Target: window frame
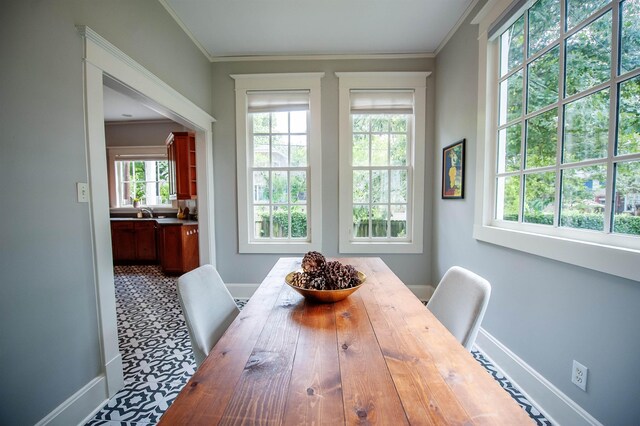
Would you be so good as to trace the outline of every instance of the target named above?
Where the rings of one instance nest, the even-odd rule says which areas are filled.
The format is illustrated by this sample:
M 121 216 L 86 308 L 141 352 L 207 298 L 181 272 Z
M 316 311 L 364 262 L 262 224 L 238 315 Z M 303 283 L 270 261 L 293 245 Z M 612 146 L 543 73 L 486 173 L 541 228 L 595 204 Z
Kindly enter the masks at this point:
M 129 146 L 125 147 L 107 147 L 108 159 L 108 170 L 109 198 L 110 210 L 122 212 L 136 211 L 143 207 L 148 207 L 154 209 L 154 211 L 161 211 L 167 209 L 174 210 L 170 199 L 167 204 L 151 205 L 142 205 L 138 207 L 128 206 L 118 206 L 117 193 L 117 176 L 116 161 L 122 161 L 127 159 L 119 157 L 122 157 L 135 161 L 168 161 L 167 150 L 165 146 Z
M 287 253 L 298 254 L 313 250 L 321 251 L 322 235 L 322 207 L 321 116 L 321 80 L 324 76 L 323 72 L 311 73 L 240 74 L 229 75 L 235 80 L 236 104 L 236 135 L 237 169 L 238 219 L 239 253 Z M 307 208 L 307 240 L 287 239 L 254 239 L 252 231 L 253 213 L 250 208 L 252 204 L 253 189 L 249 184 L 252 180 L 250 176 L 252 148 L 249 144 L 252 131 L 249 127 L 251 122 L 248 111 L 247 92 L 262 90 L 268 91 L 291 90 L 302 90 L 309 91 L 307 184 L 309 189 Z
M 336 72 L 339 82 L 339 249 L 341 253 L 389 254 L 410 253 L 423 253 L 424 206 L 426 131 L 426 81 L 431 72 Z M 403 239 L 387 240 L 371 238 L 367 241 L 357 241 L 352 238 L 353 228 L 353 217 L 352 134 L 350 91 L 359 89 L 368 90 L 414 90 L 414 98 L 413 133 L 410 138 L 412 145 L 408 147 L 408 174 L 407 237 Z
M 513 69 L 501 78 L 499 74 L 500 60 L 500 34 L 512 24 L 532 2 L 527 2 L 512 14 L 512 19 L 504 22 L 504 16 L 512 2 L 508 0 L 488 1 L 471 23 L 479 25 L 478 106 L 476 177 L 476 192 L 483 195 L 476 197 L 473 235 L 475 239 L 625 278 L 639 280 L 636 263 L 640 261 L 640 237 L 555 226 L 559 224 L 559 211 L 555 211 L 554 226 L 549 226 L 500 220 L 495 218 L 497 160 L 499 117 L 499 81 L 512 73 Z M 611 49 L 615 52 L 611 66 L 612 75 L 609 80 L 579 93 L 564 98 L 560 90 L 558 101 L 535 112 L 534 116 L 558 107 L 558 134 L 561 135 L 564 106 L 607 87 L 614 88 L 610 93 L 610 109 L 616 116 L 610 118 L 608 153 L 606 160 L 588 160 L 574 164 L 607 163 L 607 185 L 613 189 L 613 163 L 621 158 L 614 158 L 612 150 L 615 143 L 617 108 L 614 110 L 619 84 L 639 74 L 638 70 L 621 75 L 617 73 L 618 38 L 612 37 Z M 560 76 L 564 75 L 564 43 L 566 39 L 603 15 L 601 11 L 611 7 L 613 11 L 612 20 L 612 35 L 617 33 L 615 26 L 619 26 L 619 0 L 612 0 L 611 5 L 594 12 L 597 16 L 585 20 L 567 31 L 563 30 L 560 39 Z M 556 171 L 570 169 L 573 163 L 560 164 L 557 158 L 555 165 L 549 168 Z M 498 19 L 502 21 L 501 29 L 489 39 L 489 30 Z M 556 46 L 552 43 L 531 57 L 537 57 Z M 556 182 L 556 203 L 561 203 L 558 199 L 561 182 Z M 561 9 L 564 17 L 565 4 L 562 0 Z M 525 153 L 521 145 L 521 163 Z M 609 215 L 611 211 L 609 205 L 604 213 Z M 635 158 L 635 154 L 621 159 Z M 527 172 L 521 167 L 520 174 Z M 522 198 L 523 189 L 521 185 L 520 192 Z M 563 144 L 559 137 L 558 144 Z

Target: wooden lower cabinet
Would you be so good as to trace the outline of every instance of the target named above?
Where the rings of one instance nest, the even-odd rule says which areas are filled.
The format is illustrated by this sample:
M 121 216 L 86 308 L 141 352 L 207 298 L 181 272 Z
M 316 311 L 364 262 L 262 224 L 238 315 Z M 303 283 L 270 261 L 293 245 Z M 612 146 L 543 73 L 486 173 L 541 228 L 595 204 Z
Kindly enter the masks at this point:
M 113 259 L 115 264 L 140 263 L 157 263 L 155 221 L 133 221 L 123 221 L 111 222 L 112 242 Z
M 170 274 L 183 274 L 199 266 L 198 224 L 161 225 L 158 231 L 159 238 L 159 247 L 160 261 L 163 272 Z

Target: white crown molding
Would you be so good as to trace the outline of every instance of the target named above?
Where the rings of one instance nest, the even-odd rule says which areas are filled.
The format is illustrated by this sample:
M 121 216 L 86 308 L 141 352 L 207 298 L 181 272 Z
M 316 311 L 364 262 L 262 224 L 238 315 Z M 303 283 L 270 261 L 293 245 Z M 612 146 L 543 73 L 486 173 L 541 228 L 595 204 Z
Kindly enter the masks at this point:
M 211 62 L 235 62 L 258 61 L 286 61 L 303 60 L 307 61 L 316 60 L 372 60 L 397 59 L 428 59 L 435 58 L 435 53 L 397 53 L 399 54 L 390 53 L 384 54 L 319 54 L 318 55 L 308 54 L 277 55 L 233 56 L 224 56 L 212 57 Z
M 196 46 L 210 62 L 213 62 L 214 57 L 211 55 L 197 39 L 166 1 L 167 0 L 158 0 L 161 5 L 165 8 L 170 15 L 180 27 Z
M 463 14 L 456 23 L 447 34 L 434 52 L 434 56 L 437 56 L 440 52 L 462 25 L 469 15 L 479 2 L 481 0 L 473 0 L 466 9 Z

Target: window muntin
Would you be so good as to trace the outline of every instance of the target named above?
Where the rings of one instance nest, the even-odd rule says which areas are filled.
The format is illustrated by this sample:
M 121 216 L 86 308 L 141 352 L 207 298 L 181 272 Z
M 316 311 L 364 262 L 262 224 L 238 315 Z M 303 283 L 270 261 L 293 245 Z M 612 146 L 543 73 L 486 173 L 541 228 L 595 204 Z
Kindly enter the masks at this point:
M 116 207 L 151 206 L 149 207 L 162 206 L 170 206 L 169 195 L 168 170 L 168 160 L 114 160 L 115 172 Z
M 637 163 L 640 158 L 640 114 L 637 107 L 640 96 L 640 55 L 638 51 L 640 35 L 640 0 L 590 2 L 539 0 L 519 17 L 497 40 L 499 65 L 497 74 L 496 159 L 495 191 L 493 216 L 497 224 L 504 223 L 546 225 L 550 232 L 558 228 L 587 230 L 605 234 L 640 235 L 640 170 Z M 618 40 L 619 53 L 614 50 L 613 40 Z M 521 103 L 526 104 L 526 112 L 519 113 Z M 575 235 L 579 239 L 590 239 L 586 234 Z M 618 14 L 620 24 L 613 19 Z M 516 35 L 522 34 L 523 43 Z M 523 101 L 515 99 L 521 94 Z
M 274 111 L 248 112 L 249 133 L 252 161 L 250 167 L 251 184 L 253 196 L 250 208 L 253 213 L 254 225 L 252 239 L 257 240 L 293 240 L 297 239 L 308 240 L 308 171 L 308 108 L 301 110 L 295 105 L 281 105 Z

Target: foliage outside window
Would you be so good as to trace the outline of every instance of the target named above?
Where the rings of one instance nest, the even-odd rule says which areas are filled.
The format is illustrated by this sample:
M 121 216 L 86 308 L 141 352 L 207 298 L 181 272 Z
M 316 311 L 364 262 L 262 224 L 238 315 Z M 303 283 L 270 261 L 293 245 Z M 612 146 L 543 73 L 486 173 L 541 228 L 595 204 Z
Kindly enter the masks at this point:
M 348 253 L 422 253 L 422 225 L 424 193 L 424 165 L 426 82 L 427 73 L 336 73 L 340 80 L 340 177 L 340 251 Z
M 168 160 L 115 160 L 115 170 L 117 207 L 134 207 L 170 205 L 169 196 L 168 171 Z
M 640 235 L 640 0 L 609 1 L 555 0 L 538 0 L 512 23 L 497 39 L 499 63 L 497 81 L 498 99 L 494 218 L 502 223 L 533 224 L 552 229 L 575 229 L 635 237 Z

